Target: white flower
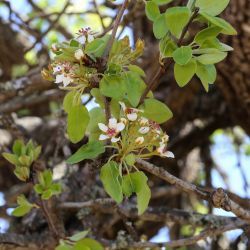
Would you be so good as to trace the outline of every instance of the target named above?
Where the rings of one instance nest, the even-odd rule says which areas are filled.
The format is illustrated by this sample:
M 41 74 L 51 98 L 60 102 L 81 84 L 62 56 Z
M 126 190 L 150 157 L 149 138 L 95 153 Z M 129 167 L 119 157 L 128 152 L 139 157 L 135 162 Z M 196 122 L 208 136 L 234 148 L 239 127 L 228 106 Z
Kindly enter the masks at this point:
M 88 43 L 92 42 L 95 38 L 94 37 L 91 33 L 91 29 L 89 27 L 87 28 L 83 28 L 79 30 L 77 34 L 78 34 L 78 37 L 76 39 L 81 45 L 85 45 L 87 41 L 87 43 Z
M 143 134 L 147 134 L 149 132 L 150 128 L 148 127 L 142 127 L 139 129 L 139 133 Z
M 141 110 L 133 108 L 130 108 L 126 107 L 126 106 L 123 102 L 119 102 L 126 116 L 127 116 L 128 120 L 133 121 L 135 121 L 136 120 L 138 116 L 138 112 L 142 112 Z
M 84 45 L 86 43 L 86 39 L 87 40 L 85 35 L 81 35 L 79 36 L 78 36 L 76 40 L 81 44 Z
M 65 87 L 69 85 L 73 80 L 72 78 L 66 75 L 66 76 L 63 74 L 58 74 L 57 76 L 56 74 L 56 79 L 55 83 L 63 83 L 64 88 Z
M 161 143 L 160 145 L 161 146 L 157 148 L 157 151 L 161 157 L 175 158 L 174 154 L 170 151 L 166 151 L 166 145 Z
M 144 137 L 137 137 L 135 141 L 136 144 L 141 145 L 144 141 Z
M 149 121 L 147 118 L 143 117 L 141 117 L 139 122 L 141 126 L 143 126 L 148 125 Z
M 92 42 L 95 38 L 93 35 L 89 34 L 88 33 L 87 38 L 88 43 Z
M 116 142 L 120 140 L 120 137 L 116 137 L 125 127 L 124 123 L 120 122 L 121 123 L 117 123 L 117 119 L 113 118 L 111 118 L 110 120 L 109 118 L 109 122 L 108 126 L 102 123 L 98 123 L 99 129 L 104 132 L 105 132 L 105 134 L 101 134 L 99 138 L 99 140 L 102 140 L 111 139 L 111 142 Z
M 60 65 L 56 65 L 58 66 L 53 67 L 53 73 L 55 73 L 53 74 L 58 73 L 62 71 L 62 67 Z
M 77 49 L 74 54 L 74 55 L 77 60 L 81 60 L 83 58 L 84 54 L 82 50 L 83 49 Z

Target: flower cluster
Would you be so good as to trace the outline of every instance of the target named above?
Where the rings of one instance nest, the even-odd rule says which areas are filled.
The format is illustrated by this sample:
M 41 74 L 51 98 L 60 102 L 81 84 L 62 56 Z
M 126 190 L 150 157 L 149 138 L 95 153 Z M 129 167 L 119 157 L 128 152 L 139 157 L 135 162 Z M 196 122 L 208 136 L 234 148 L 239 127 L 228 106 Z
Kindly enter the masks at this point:
M 163 157 L 167 157 L 174 158 L 174 154 L 167 150 L 167 144 L 169 139 L 168 135 L 164 133 L 159 125 L 155 122 L 143 117 L 143 110 L 127 107 L 124 103 L 120 102 L 122 112 L 121 114 L 120 123 L 115 118 L 111 118 L 108 125 L 101 123 L 98 124 L 99 128 L 103 133 L 100 135 L 99 140 L 111 139 L 111 142 L 114 143 L 121 157 L 121 158 L 131 153 L 136 154 L 140 158 L 148 158 L 154 155 L 157 155 Z
M 62 84 L 63 88 L 70 86 L 70 88 L 75 88 L 78 90 L 83 90 L 87 86 L 90 81 L 95 75 L 97 71 L 96 69 L 92 67 L 87 63 L 88 57 L 85 51 L 87 44 L 93 42 L 95 38 L 93 33 L 90 28 L 81 28 L 78 32 L 76 37 L 67 43 L 65 42 L 61 44 L 53 44 L 51 48 L 52 51 L 55 55 L 53 62 L 49 66 L 48 70 L 44 69 L 41 73 L 46 80 L 53 81 L 57 84 Z

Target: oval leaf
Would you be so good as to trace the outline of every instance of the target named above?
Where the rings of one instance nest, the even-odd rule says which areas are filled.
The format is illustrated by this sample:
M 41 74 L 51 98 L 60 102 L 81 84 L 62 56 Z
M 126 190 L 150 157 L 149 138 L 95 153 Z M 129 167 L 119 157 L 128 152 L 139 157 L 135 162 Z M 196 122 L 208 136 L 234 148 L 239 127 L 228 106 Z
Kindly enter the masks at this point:
M 102 166 L 100 176 L 101 179 L 103 184 L 106 191 L 117 203 L 121 203 L 123 199 L 121 184 L 119 180 L 120 175 L 119 173 L 119 169 L 117 163 L 113 161 L 111 161 Z
M 98 141 L 92 141 L 81 147 L 66 161 L 69 164 L 73 164 L 77 163 L 86 159 L 93 159 L 105 152 L 105 148 L 102 142 Z
M 144 102 L 144 104 L 140 106 L 141 107 L 139 108 L 144 110 L 143 116 L 156 122 L 160 124 L 165 122 L 171 118 L 172 118 L 173 115 L 170 109 L 163 103 L 155 99 L 146 99 Z
M 176 63 L 180 65 L 184 65 L 188 63 L 191 60 L 192 56 L 192 50 L 191 46 L 183 46 L 177 49 L 173 52 L 173 58 Z
M 176 81 L 180 87 L 182 87 L 186 85 L 192 78 L 196 72 L 196 62 L 195 60 L 191 60 L 190 62 L 185 65 L 183 65 L 175 64 L 174 69 L 174 73 Z

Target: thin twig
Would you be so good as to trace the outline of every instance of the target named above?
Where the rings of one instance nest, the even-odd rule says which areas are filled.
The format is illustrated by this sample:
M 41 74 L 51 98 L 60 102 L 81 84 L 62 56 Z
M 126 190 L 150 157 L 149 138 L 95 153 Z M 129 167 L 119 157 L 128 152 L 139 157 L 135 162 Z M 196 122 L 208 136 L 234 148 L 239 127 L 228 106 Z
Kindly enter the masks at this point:
M 112 32 L 111 37 L 108 42 L 104 55 L 104 57 L 109 55 L 111 49 L 115 39 L 118 28 L 122 18 L 124 12 L 127 7 L 129 0 L 125 0 L 122 5 L 120 9 L 114 22 L 113 28 Z

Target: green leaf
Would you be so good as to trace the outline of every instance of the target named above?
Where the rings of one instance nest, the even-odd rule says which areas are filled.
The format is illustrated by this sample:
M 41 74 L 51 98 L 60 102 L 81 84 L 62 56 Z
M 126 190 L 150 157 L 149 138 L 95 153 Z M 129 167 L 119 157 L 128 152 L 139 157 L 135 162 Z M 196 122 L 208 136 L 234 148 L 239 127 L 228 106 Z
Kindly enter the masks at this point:
M 173 1 L 174 0 L 153 0 L 153 2 L 154 2 L 158 5 L 164 5 L 169 3 Z
M 147 16 L 149 20 L 153 21 L 157 19 L 156 18 L 160 15 L 160 11 L 159 8 L 155 2 L 151 1 L 147 1 L 146 4 L 145 8 L 146 16 Z
M 133 166 L 134 165 L 136 160 L 136 156 L 133 154 L 132 153 L 128 154 L 125 158 L 125 162 L 130 166 Z
M 90 120 L 87 129 L 88 134 L 89 132 L 89 141 L 98 140 L 99 136 L 101 133 L 101 132 L 98 126 L 98 123 L 104 123 L 106 122 L 105 113 L 103 109 L 99 107 L 94 107 L 96 108 L 91 109 L 89 113 L 90 117 Z
M 201 12 L 202 11 L 205 12 L 212 16 L 216 16 L 220 14 L 226 8 L 230 1 L 230 0 L 196 0 L 196 2 L 195 6 L 199 8 Z
M 196 60 L 202 64 L 207 65 L 211 64 L 215 64 L 225 59 L 227 55 L 227 53 L 219 51 L 218 49 L 217 51 L 213 51 L 213 53 L 205 54 L 199 55 L 201 56 L 196 57 Z
M 13 145 L 12 150 L 15 155 L 20 156 L 22 153 L 22 148 L 25 147 L 24 142 L 21 140 L 15 140 L 14 144 Z
M 29 203 L 29 202 L 24 195 L 21 195 L 17 197 L 17 202 L 19 206 L 13 210 L 12 215 L 18 217 L 24 216 L 25 214 L 29 213 L 32 208 L 33 208 L 33 204 Z
M 166 12 L 165 11 L 166 23 L 167 27 L 170 32 L 175 36 L 179 38 L 183 29 L 187 24 L 190 18 L 191 14 L 191 12 L 189 8 L 185 7 L 171 7 L 173 8 L 168 8 Z
M 124 98 L 126 91 L 126 86 L 123 78 L 119 76 L 109 76 L 105 75 L 100 82 L 100 90 L 103 95 L 109 97 L 113 98 L 117 100 L 121 100 Z
M 151 196 L 151 192 L 147 184 L 147 180 L 148 180 L 147 176 L 142 172 L 140 171 L 136 171 L 138 172 L 131 173 L 125 176 L 123 176 L 122 189 L 124 194 L 129 197 L 133 192 L 137 194 L 137 202 L 138 212 L 139 216 L 141 214 L 147 209 L 149 201 Z
M 47 200 L 51 198 L 53 194 L 52 192 L 53 191 L 49 189 L 45 191 L 44 191 L 41 196 L 41 197 L 43 200 Z
M 105 148 L 102 142 L 98 141 L 91 141 L 93 142 L 89 142 L 81 147 L 69 158 L 68 158 L 66 162 L 69 164 L 73 164 L 77 163 L 86 159 L 93 159 L 97 157 L 99 155 L 105 152 Z
M 222 29 L 221 28 L 216 26 L 211 26 L 213 27 L 209 27 L 205 29 L 204 29 L 198 33 L 196 35 L 194 39 L 194 40 L 196 43 L 201 45 L 204 41 L 208 39 L 217 37 L 217 36 L 221 31 Z
M 31 163 L 31 158 L 29 156 L 25 155 L 21 155 L 18 159 L 18 160 L 21 164 L 21 165 L 29 167 Z
M 91 55 L 95 57 L 101 57 L 104 53 L 105 50 L 107 46 L 107 44 L 110 38 L 110 35 L 107 35 L 101 38 L 97 38 L 93 41 L 87 44 L 84 51 L 85 51 L 86 54 Z
M 105 106 L 104 101 L 105 103 L 104 97 L 101 93 L 100 89 L 98 88 L 92 88 L 90 92 L 93 97 L 95 98 L 95 102 L 99 104 L 100 106 L 100 107 L 104 108 Z
M 176 63 L 180 65 L 184 65 L 188 63 L 191 60 L 192 56 L 192 50 L 191 46 L 183 46 L 181 47 L 176 49 L 173 53 L 173 58 Z
M 113 161 L 109 161 L 111 162 L 106 163 L 101 169 L 100 177 L 103 183 L 104 187 L 106 191 L 117 203 L 121 203 L 123 198 L 122 190 L 120 181 L 119 180 L 120 175 L 119 172 L 119 168 L 117 163 Z
M 21 205 L 23 206 L 19 206 L 13 210 L 11 214 L 16 217 L 21 217 L 28 213 L 29 213 L 32 208 L 32 206 Z
M 128 100 L 133 107 L 136 107 L 139 103 L 141 97 L 143 93 L 146 86 L 144 82 L 138 74 L 133 72 L 126 72 L 125 75 L 124 81 L 126 85 L 127 92 L 127 96 L 126 96 Z
M 197 69 L 196 73 L 198 77 L 201 81 L 206 91 L 208 91 L 209 84 L 213 84 L 215 82 L 217 73 L 214 65 L 205 65 L 198 63 L 197 64 Z
M 60 194 L 62 190 L 62 185 L 61 187 L 60 183 L 53 183 L 50 188 L 50 190 L 51 190 L 53 195 L 55 195 Z
M 42 194 L 44 190 L 43 186 L 40 184 L 35 184 L 34 189 L 37 194 Z
M 174 73 L 176 81 L 180 87 L 182 87 L 186 85 L 192 78 L 196 72 L 196 66 L 197 68 L 196 61 L 192 59 L 185 65 L 183 65 L 175 64 L 174 69 Z
M 72 106 L 68 114 L 68 122 L 67 131 L 71 142 L 76 143 L 80 141 L 84 136 L 89 120 L 89 115 L 88 111 L 85 106 L 81 105 L 77 105 L 79 106 Z
M 147 76 L 146 75 L 143 69 L 136 65 L 134 65 L 130 64 L 128 67 L 129 70 L 133 72 L 138 74 L 139 75 L 143 77 Z
M 84 230 L 86 231 L 79 232 L 68 238 L 72 241 L 78 241 L 84 238 L 88 235 L 89 231 L 88 230 Z
M 43 177 L 44 181 L 45 187 L 50 187 L 51 183 L 52 185 L 53 179 L 53 174 L 51 170 L 46 170 L 42 172 Z
M 237 32 L 233 27 L 232 25 L 227 22 L 223 19 L 218 17 L 214 17 L 210 15 L 205 12 L 200 12 L 200 15 L 212 24 L 216 26 L 221 28 L 222 29 L 221 33 L 229 35 L 236 35 L 237 33 Z
M 69 245 L 65 244 L 66 245 L 60 245 L 55 248 L 55 250 L 73 250 L 73 247 Z
M 160 40 L 159 46 L 161 55 L 163 58 L 166 57 L 172 57 L 173 52 L 178 48 L 176 44 L 167 36 L 165 37 L 164 38 Z
M 19 165 L 18 156 L 14 155 L 16 154 L 6 153 L 4 153 L 2 154 L 5 159 L 14 165 Z
M 162 38 L 167 34 L 168 30 L 167 26 L 166 25 L 166 19 L 164 14 L 160 14 L 155 20 L 153 24 L 153 31 L 154 35 L 157 39 L 161 39 Z
M 74 250 L 104 250 L 104 249 L 100 243 L 95 240 L 88 238 L 84 238 L 86 239 L 83 239 L 77 242 L 74 247 Z
M 111 113 L 116 119 L 119 119 L 120 117 L 120 105 L 118 101 L 114 99 L 111 99 L 110 103 L 110 107 Z M 105 122 L 106 121 L 102 122 L 105 123 Z M 100 129 L 99 130 L 100 132 Z
M 170 109 L 163 103 L 155 99 L 146 99 L 142 105 L 139 108 L 144 110 L 143 116 L 156 122 L 160 124 L 165 122 L 171 118 L 172 118 L 173 115 Z
M 65 112 L 69 113 L 71 109 L 73 106 L 77 106 L 81 104 L 81 101 L 79 93 L 75 91 L 70 91 L 64 98 L 63 105 L 63 109 L 64 107 Z

